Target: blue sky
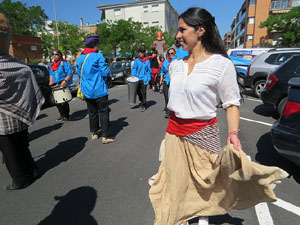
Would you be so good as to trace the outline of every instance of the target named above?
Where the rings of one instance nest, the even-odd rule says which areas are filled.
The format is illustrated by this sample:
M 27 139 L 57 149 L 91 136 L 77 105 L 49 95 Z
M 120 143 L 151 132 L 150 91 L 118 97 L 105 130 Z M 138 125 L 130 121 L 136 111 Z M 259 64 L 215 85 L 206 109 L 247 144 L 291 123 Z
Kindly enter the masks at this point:
M 101 17 L 101 11 L 96 8 L 97 5 L 114 4 L 129 2 L 134 2 L 135 0 L 76 0 L 55 0 L 57 20 L 66 21 L 71 24 L 80 25 L 80 18 L 83 18 L 84 23 L 88 22 L 91 24 L 95 24 Z M 220 31 L 221 37 L 229 30 L 234 17 L 243 4 L 244 0 L 168 0 L 175 9 L 180 14 L 190 7 L 194 7 L 195 6 L 204 8 L 208 10 L 216 19 L 216 23 Z M 28 6 L 33 6 L 40 5 L 48 16 L 49 18 L 54 20 L 54 15 L 53 0 L 19 0 L 20 1 Z M 11 1 L 16 2 L 17 0 L 13 0 Z

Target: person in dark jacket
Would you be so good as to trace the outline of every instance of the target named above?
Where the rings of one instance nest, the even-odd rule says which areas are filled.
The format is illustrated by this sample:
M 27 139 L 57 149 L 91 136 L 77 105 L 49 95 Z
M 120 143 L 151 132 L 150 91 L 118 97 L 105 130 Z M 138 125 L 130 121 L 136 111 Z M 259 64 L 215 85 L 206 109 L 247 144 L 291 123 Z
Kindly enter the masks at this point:
M 72 77 L 72 70 L 70 64 L 64 60 L 62 56 L 62 52 L 59 50 L 54 50 L 53 53 L 53 57 L 54 61 L 53 62 L 49 67 L 49 74 L 50 72 L 49 80 L 49 84 L 50 86 L 54 85 L 58 85 L 62 87 L 67 87 L 70 83 L 69 81 Z M 62 122 L 70 120 L 69 119 L 70 108 L 68 102 L 64 102 L 56 105 L 60 114 L 59 119 L 58 117 L 57 121 L 62 121 Z
M 78 73 L 81 77 L 81 90 L 86 98 L 87 105 L 89 116 L 89 120 L 91 135 L 92 140 L 96 140 L 99 136 L 100 129 L 99 120 L 101 124 L 102 134 L 102 143 L 107 144 L 115 141 L 116 139 L 109 136 L 109 124 L 110 126 L 109 116 L 110 108 L 109 110 L 108 89 L 105 79 L 109 78 L 110 71 L 107 67 L 105 60 L 102 53 L 98 52 L 99 37 L 98 35 L 94 35 L 88 37 L 85 42 L 86 47 L 81 54 L 81 55 L 76 62 Z
M 148 58 L 149 57 L 145 57 L 145 50 L 143 49 L 139 49 L 139 58 L 135 60 L 134 66 L 133 67 L 131 71 L 132 76 L 138 77 L 139 81 L 137 89 L 137 94 L 141 103 L 140 106 L 142 112 L 146 111 L 146 92 L 147 86 L 151 80 L 151 71 L 150 62 Z

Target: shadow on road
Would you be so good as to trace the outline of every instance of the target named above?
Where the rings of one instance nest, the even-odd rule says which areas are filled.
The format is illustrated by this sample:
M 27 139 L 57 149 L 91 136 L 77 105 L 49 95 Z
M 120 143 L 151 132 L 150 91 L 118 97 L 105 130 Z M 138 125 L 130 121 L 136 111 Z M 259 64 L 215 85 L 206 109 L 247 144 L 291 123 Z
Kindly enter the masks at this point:
M 88 113 L 87 109 L 83 109 L 85 110 L 80 110 L 73 113 L 72 114 L 70 117 L 71 122 L 72 121 L 76 121 L 80 120 L 84 118 L 88 115 Z
M 259 104 L 261 105 L 256 106 L 253 111 L 255 113 L 259 115 L 267 117 L 271 117 L 276 120 L 280 117 L 276 109 L 270 106 L 263 104 Z
M 109 101 L 109 105 L 113 104 L 119 101 L 118 99 L 110 99 Z
M 29 141 L 31 141 L 40 137 L 48 134 L 52 132 L 53 131 L 60 129 L 62 127 L 62 123 L 57 123 L 59 124 L 56 124 L 46 127 L 34 131 L 29 134 Z
M 36 121 L 37 120 L 48 117 L 48 115 L 44 113 L 42 114 L 41 114 L 37 117 Z
M 96 225 L 98 224 L 94 217 L 91 214 L 92 210 L 94 209 L 97 198 L 97 193 L 95 189 L 91 187 L 86 186 L 80 187 L 69 191 L 66 195 L 62 196 L 55 196 L 54 199 L 58 202 L 52 211 L 51 214 L 41 221 L 38 225 L 56 225 L 60 224 L 69 225 Z
M 65 141 L 59 142 L 57 146 L 54 148 L 48 151 L 44 154 L 36 157 L 34 158 L 39 158 L 36 162 L 38 167 L 39 167 L 41 174 L 44 174 L 51 169 L 57 166 L 61 163 L 67 161 L 73 157 L 78 153 L 83 150 L 88 139 L 85 137 L 79 137 L 77 138 L 72 139 Z
M 279 155 L 275 148 L 274 148 L 270 132 L 269 132 L 265 134 L 261 136 L 261 137 L 258 141 L 256 146 L 258 151 L 255 157 L 256 161 L 257 161 L 262 164 L 268 166 L 276 166 L 284 170 L 290 174 L 290 176 L 293 176 L 296 182 L 300 184 L 300 172 L 299 167 L 294 164 L 286 159 Z
M 157 102 L 152 100 L 148 101 L 147 100 L 146 107 L 147 108 L 149 108 L 154 105 L 158 103 Z
M 123 117 L 116 120 L 112 121 L 110 121 L 110 135 L 114 137 L 115 136 L 122 130 L 124 130 L 122 129 L 130 124 L 124 120 L 128 119 L 126 118 L 128 117 Z
M 212 224 L 226 224 L 239 225 L 243 225 L 243 219 L 231 217 L 229 214 L 225 214 L 225 215 L 214 216 L 210 216 L 209 219 L 209 223 Z M 189 222 L 190 225 L 197 224 L 198 224 L 198 218 L 196 218 L 190 221 Z

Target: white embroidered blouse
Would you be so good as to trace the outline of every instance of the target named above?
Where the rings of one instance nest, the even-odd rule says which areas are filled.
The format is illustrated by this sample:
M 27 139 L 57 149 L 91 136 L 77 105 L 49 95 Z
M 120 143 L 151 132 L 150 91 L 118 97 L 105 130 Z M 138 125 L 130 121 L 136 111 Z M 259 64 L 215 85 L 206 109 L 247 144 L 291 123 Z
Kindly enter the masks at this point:
M 218 54 L 214 54 L 209 58 L 202 62 L 196 64 L 192 72 L 188 76 L 188 63 L 184 63 L 183 59 L 173 61 L 170 66 L 169 75 L 170 73 L 169 101 L 167 106 L 169 110 L 174 111 L 177 117 L 185 119 L 191 119 L 208 120 L 216 117 L 217 105 L 221 102 L 224 109 L 232 105 L 239 106 L 240 104 L 240 93 L 236 78 L 236 71 L 232 62 L 228 59 Z

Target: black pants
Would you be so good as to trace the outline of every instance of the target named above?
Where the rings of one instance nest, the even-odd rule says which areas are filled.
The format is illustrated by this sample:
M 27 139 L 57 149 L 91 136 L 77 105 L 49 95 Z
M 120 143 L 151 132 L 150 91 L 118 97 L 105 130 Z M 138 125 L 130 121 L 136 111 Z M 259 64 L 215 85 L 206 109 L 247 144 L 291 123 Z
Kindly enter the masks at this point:
M 63 102 L 65 103 L 57 104 L 56 107 L 57 107 L 61 117 L 65 117 L 65 118 L 69 119 L 69 115 L 70 111 L 69 103 L 67 102 Z
M 163 82 L 163 92 L 165 100 L 165 110 L 166 114 L 168 114 L 169 116 L 170 112 L 167 107 L 167 106 L 169 99 L 168 95 L 169 87 L 166 82 Z
M 28 130 L 23 131 L 7 135 L 0 135 L 0 149 L 4 156 L 5 164 L 10 175 L 13 181 L 16 186 L 21 186 L 29 182 L 33 179 L 33 170 L 37 168 L 37 167 L 33 159 L 29 149 Z
M 143 80 L 139 80 L 137 90 L 137 94 L 141 103 L 141 106 L 146 108 L 146 93 L 147 89 L 146 91 L 147 86 L 143 84 L 145 83 L 144 82 Z
M 109 128 L 110 124 L 109 117 L 109 110 L 110 112 L 109 106 L 108 95 L 105 96 L 100 98 L 94 99 L 86 99 L 89 116 L 90 131 L 93 133 L 98 131 L 100 129 L 99 120 L 101 124 L 102 133 L 102 137 L 108 137 L 109 133 Z

